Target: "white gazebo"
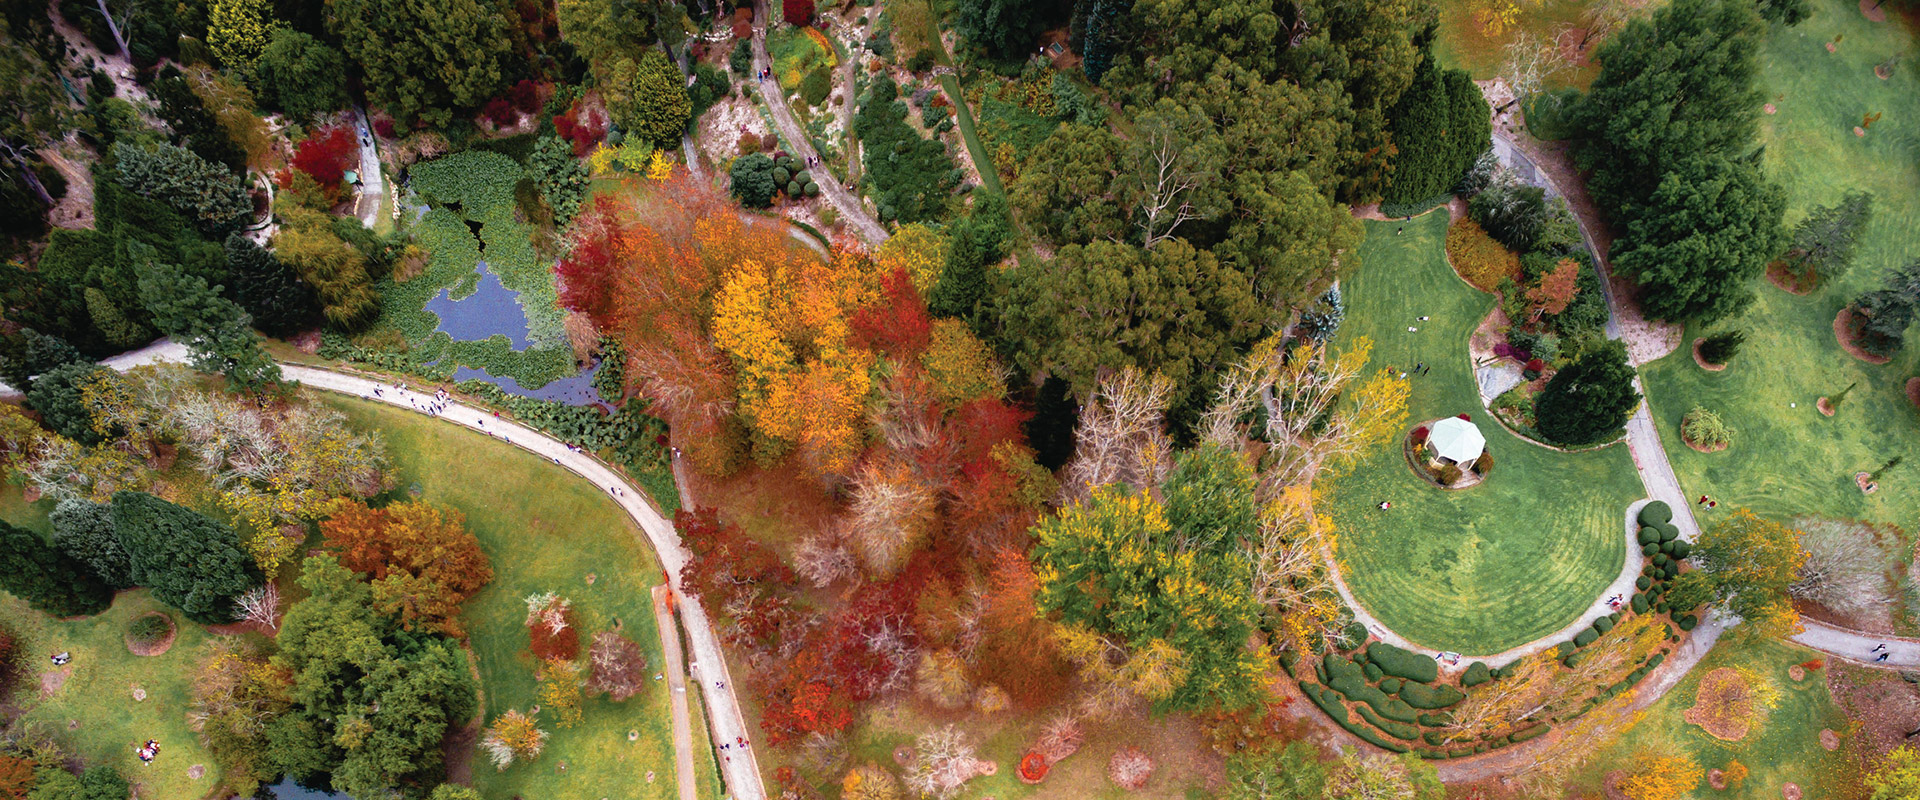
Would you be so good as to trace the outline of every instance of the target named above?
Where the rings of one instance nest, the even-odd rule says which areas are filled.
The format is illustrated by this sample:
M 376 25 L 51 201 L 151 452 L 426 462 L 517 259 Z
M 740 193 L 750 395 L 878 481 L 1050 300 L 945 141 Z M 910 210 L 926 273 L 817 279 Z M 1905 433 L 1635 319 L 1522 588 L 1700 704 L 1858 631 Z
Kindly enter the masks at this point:
M 1428 443 L 1434 454 L 1440 458 L 1462 466 L 1469 464 L 1481 456 L 1485 448 L 1485 437 L 1473 422 L 1455 417 L 1450 417 L 1435 422 L 1431 427 Z

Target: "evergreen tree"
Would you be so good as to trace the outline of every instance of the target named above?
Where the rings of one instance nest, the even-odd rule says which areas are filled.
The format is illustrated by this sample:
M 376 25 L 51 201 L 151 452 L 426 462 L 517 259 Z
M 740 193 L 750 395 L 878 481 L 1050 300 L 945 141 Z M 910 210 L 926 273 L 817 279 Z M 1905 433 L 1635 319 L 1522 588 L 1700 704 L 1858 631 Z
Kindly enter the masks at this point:
M 1592 444 L 1600 441 L 1620 430 L 1641 400 L 1633 385 L 1635 372 L 1627 362 L 1624 345 L 1616 340 L 1608 341 L 1583 353 L 1573 364 L 1556 372 L 1536 400 L 1534 410 L 1539 432 L 1551 442 L 1573 446 Z
M 13 387 L 29 387 L 33 378 L 46 373 L 57 367 L 74 363 L 89 363 L 87 358 L 64 339 L 58 336 L 43 334 L 31 327 L 26 327 L 11 335 L 0 337 L 0 375 Z
M 308 34 L 291 28 L 282 27 L 275 30 L 271 40 L 256 66 L 253 83 L 258 87 L 261 104 L 282 110 L 296 119 L 305 119 L 345 107 L 345 58 L 340 51 Z
M 1006 202 L 991 195 L 977 197 L 972 215 L 954 224 L 945 264 L 928 298 L 929 311 L 936 316 L 976 321 L 982 303 L 989 299 L 991 266 L 1004 258 L 1009 235 Z
M 0 589 L 24 600 L 35 609 L 56 617 L 91 616 L 107 609 L 111 605 L 112 591 L 82 563 L 56 550 L 31 531 L 0 521 Z
M 220 287 L 209 287 L 203 278 L 183 273 L 169 265 L 154 262 L 150 247 L 140 255 L 142 263 L 137 269 L 140 291 L 159 329 L 188 346 L 194 367 L 203 371 L 225 375 L 234 389 L 253 390 L 280 381 L 279 367 L 262 349 L 260 336 L 251 329 L 249 316 L 235 303 L 219 296 Z
M 1122 45 L 1123 29 L 1132 7 L 1132 0 L 1077 0 L 1071 30 L 1071 46 L 1082 57 L 1082 67 L 1089 81 L 1097 85 L 1111 66 Z
M 683 77 L 676 67 L 658 49 L 650 49 L 636 61 L 629 59 L 620 59 L 612 69 L 611 85 L 604 90 L 608 107 L 616 123 L 632 135 L 657 147 L 669 148 L 678 144 L 691 116 L 691 103 Z
M 174 144 L 183 146 L 207 162 L 221 165 L 236 173 L 244 173 L 246 165 L 246 154 L 232 139 L 178 70 L 169 65 L 163 69 L 153 84 L 152 93 L 159 100 L 161 117 L 173 132 L 172 140 Z
M 1757 165 L 1749 161 L 1734 162 L 1720 156 L 1705 155 L 1683 162 L 1665 175 L 1657 189 L 1614 243 L 1613 265 L 1640 284 L 1640 303 L 1649 316 L 1665 320 L 1719 321 L 1741 312 L 1754 298 L 1752 283 L 1762 273 L 1768 260 L 1778 252 L 1783 232 L 1784 192 L 1761 175 Z
M 744 206 L 751 208 L 765 208 L 770 206 L 776 188 L 773 174 L 774 166 L 773 161 L 760 153 L 750 153 L 735 160 L 730 170 L 730 192 Z
M 92 429 L 92 413 L 82 398 L 81 387 L 97 375 L 107 372 L 107 368 L 89 362 L 81 361 L 57 366 L 35 378 L 25 395 L 28 407 L 41 414 L 43 425 L 57 433 L 82 444 L 92 445 L 100 442 L 103 438 Z
M 227 525 L 147 493 L 123 491 L 114 494 L 111 520 L 130 562 L 130 577 L 135 584 L 149 587 L 159 600 L 181 610 L 188 618 L 203 624 L 219 624 L 233 621 L 232 598 L 262 584 L 262 578 L 249 557 L 241 549 L 237 534 Z
M 319 301 L 315 292 L 288 265 L 238 232 L 229 235 L 225 245 L 228 267 L 236 290 L 237 302 L 253 319 L 255 324 L 268 335 L 283 338 L 317 326 L 319 322 Z
M 1849 266 L 1860 236 L 1872 215 L 1872 194 L 1860 191 L 1850 191 L 1837 206 L 1816 206 L 1792 232 L 1783 260 L 1789 272 L 1815 286 L 1840 278 Z
M 1851 324 L 1856 345 L 1869 354 L 1888 359 L 1904 347 L 1905 332 L 1911 325 L 1920 302 L 1920 260 L 1890 272 L 1884 289 L 1868 292 L 1855 299 L 1849 308 L 1852 312 Z
M 207 161 L 192 151 L 171 145 L 159 144 L 149 151 L 121 141 L 114 146 L 113 154 L 117 167 L 116 180 L 142 197 L 160 201 L 191 217 L 202 231 L 218 233 L 227 231 L 251 213 L 252 205 L 244 187 L 229 169 L 219 163 Z
M 1461 70 L 1440 68 L 1430 49 L 1436 29 L 1430 25 L 1418 40 L 1423 57 L 1410 86 L 1390 112 L 1392 140 L 1398 151 L 1382 201 L 1393 203 L 1413 203 L 1439 196 L 1450 190 L 1473 165 L 1475 160 L 1490 146 L 1491 111 L 1470 75 Z
M 102 290 L 88 285 L 82 292 L 95 330 L 109 343 L 118 349 L 130 349 L 140 346 L 153 339 L 152 331 L 129 319 Z
M 131 564 L 125 551 L 121 546 L 113 525 L 111 507 L 76 498 L 61 501 L 50 515 L 53 542 L 62 552 L 84 564 L 105 584 L 114 589 L 123 589 L 135 585 L 131 577 Z
M 1743 330 L 1733 329 L 1713 334 L 1704 338 L 1700 344 L 1699 351 L 1701 358 L 1709 364 L 1720 365 L 1727 363 L 1738 351 L 1747 336 Z
M 496 0 L 421 0 L 412 3 L 389 0 L 332 0 L 328 5 L 328 29 L 339 38 L 345 53 L 362 67 L 370 101 L 387 108 L 405 124 L 420 118 L 435 126 L 445 126 L 457 110 L 471 110 L 498 93 L 515 57 L 510 4 Z
M 1004 60 L 1016 59 L 1029 53 L 1036 43 L 1038 35 L 1051 21 L 1059 3 L 1048 0 L 958 0 L 954 27 L 969 43 L 984 48 L 992 57 Z

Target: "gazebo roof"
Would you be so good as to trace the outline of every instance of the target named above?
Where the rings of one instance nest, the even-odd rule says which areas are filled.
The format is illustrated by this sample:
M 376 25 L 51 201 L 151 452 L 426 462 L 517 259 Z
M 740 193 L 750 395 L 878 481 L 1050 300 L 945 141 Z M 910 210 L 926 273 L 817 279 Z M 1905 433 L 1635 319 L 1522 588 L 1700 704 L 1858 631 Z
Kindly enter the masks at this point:
M 1484 453 L 1485 437 L 1472 422 L 1455 417 L 1448 417 L 1432 424 L 1428 442 L 1435 454 L 1458 464 L 1470 463 Z

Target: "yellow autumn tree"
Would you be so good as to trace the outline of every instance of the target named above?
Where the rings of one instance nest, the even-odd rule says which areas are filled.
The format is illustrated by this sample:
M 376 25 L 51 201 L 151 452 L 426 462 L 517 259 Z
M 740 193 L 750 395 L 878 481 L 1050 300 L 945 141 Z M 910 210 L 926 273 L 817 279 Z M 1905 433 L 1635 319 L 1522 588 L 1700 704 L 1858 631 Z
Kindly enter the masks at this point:
M 1692 557 L 1698 568 L 1681 574 L 1669 598 L 1675 608 L 1689 610 L 1705 603 L 1728 608 L 1763 636 L 1787 636 L 1801 631 L 1800 621 L 1789 596 L 1789 587 L 1796 582 L 1809 554 L 1801 545 L 1802 534 L 1798 529 L 1759 517 L 1747 509 L 1739 509 L 1703 533 L 1693 546 Z
M 252 70 L 270 40 L 272 31 L 269 22 L 269 3 L 265 0 L 215 0 L 208 11 L 207 46 L 219 60 L 228 67 L 244 71 Z
M 651 154 L 646 166 L 646 175 L 648 179 L 656 181 L 666 181 L 672 177 L 675 169 L 675 162 L 662 150 L 655 149 Z
M 555 715 L 555 725 L 560 728 L 570 728 L 582 720 L 583 680 L 579 666 L 571 661 L 560 659 L 549 659 L 545 663 L 541 676 L 539 697 L 543 710 L 550 711 Z
M 905 270 L 916 288 L 924 297 L 938 281 L 947 256 L 948 239 L 923 223 L 913 223 L 902 227 L 875 251 L 874 259 L 882 274 L 890 274 L 896 270 Z
M 937 319 L 931 323 L 929 345 L 921 357 L 921 362 L 932 382 L 935 395 L 945 403 L 956 405 L 978 398 L 997 395 L 1003 384 L 999 377 L 991 350 L 970 331 L 966 323 L 955 319 Z
M 1636 754 L 1630 773 L 1619 785 L 1620 791 L 1632 800 L 1678 800 L 1698 786 L 1701 776 L 1701 769 L 1692 759 L 1684 756 L 1658 755 L 1647 750 Z

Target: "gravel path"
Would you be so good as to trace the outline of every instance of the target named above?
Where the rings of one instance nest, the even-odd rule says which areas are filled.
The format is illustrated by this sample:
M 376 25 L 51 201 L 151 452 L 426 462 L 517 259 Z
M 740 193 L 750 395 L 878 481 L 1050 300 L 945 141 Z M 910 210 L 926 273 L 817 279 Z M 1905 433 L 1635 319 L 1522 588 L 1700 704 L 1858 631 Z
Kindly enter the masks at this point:
M 361 182 L 355 208 L 356 215 L 369 230 L 375 226 L 381 206 L 386 196 L 386 189 L 374 139 L 365 110 L 357 106 L 354 109 L 354 121 L 359 142 L 360 158 L 358 172 Z
M 1920 640 L 1859 632 L 1803 618 L 1804 632 L 1790 637 L 1794 642 L 1864 666 L 1887 668 L 1920 668 Z M 1878 655 L 1873 648 L 1885 644 L 1888 657 L 1884 662 L 1875 661 Z
M 767 12 L 765 0 L 757 0 L 752 47 L 755 76 L 749 79 L 769 111 L 781 135 L 792 149 L 792 155 L 804 161 L 818 157 L 804 129 L 795 119 L 780 87 L 777 77 L 763 80 L 757 77 L 759 71 L 771 67 L 771 61 L 765 46 Z M 822 193 L 837 210 L 841 221 L 849 225 L 869 246 L 876 247 L 890 237 L 884 227 L 867 213 L 859 198 L 827 174 L 828 180 L 818 182 Z M 851 92 L 849 86 L 842 91 Z

